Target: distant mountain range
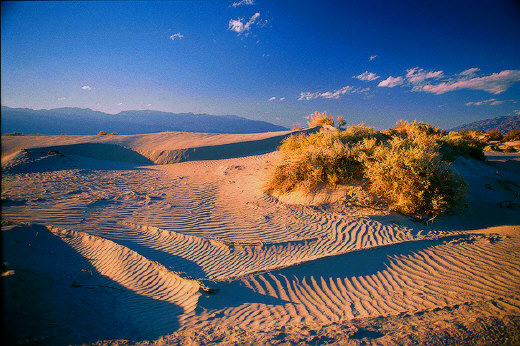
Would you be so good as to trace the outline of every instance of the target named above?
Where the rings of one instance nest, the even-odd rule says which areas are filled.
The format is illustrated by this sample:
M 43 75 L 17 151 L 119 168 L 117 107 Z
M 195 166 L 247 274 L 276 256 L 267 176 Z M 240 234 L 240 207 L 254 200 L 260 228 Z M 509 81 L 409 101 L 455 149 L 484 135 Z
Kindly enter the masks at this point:
M 182 113 L 173 113 L 148 110 L 135 110 L 123 111 L 115 115 L 89 109 L 67 107 L 47 110 L 36 110 L 25 108 L 13 108 L 1 106 L 1 133 L 21 132 L 27 134 L 42 134 L 57 135 L 61 134 L 80 135 L 91 135 L 103 131 L 108 133 L 115 132 L 119 134 L 135 134 L 171 131 L 220 133 L 255 133 L 288 130 L 287 128 L 266 122 L 253 120 L 235 116 L 219 116 L 204 114 Z
M 481 130 L 486 131 L 496 130 L 504 134 L 514 129 L 520 129 L 520 115 L 515 115 L 511 116 L 502 116 L 490 119 L 483 120 L 474 122 L 456 127 L 451 130 L 455 131 L 462 131 Z

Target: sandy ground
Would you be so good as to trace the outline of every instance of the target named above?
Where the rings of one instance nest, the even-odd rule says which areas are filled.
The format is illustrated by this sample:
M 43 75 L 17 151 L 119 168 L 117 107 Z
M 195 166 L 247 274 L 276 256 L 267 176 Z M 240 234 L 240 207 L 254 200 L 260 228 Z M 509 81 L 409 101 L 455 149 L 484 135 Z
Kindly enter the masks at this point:
M 358 208 L 339 203 L 316 206 L 283 203 L 261 192 L 268 165 L 276 160 L 275 145 L 286 133 L 236 135 L 166 133 L 134 136 L 2 136 L 2 229 L 4 324 L 3 340 L 12 343 L 74 344 L 168 343 L 177 344 L 298 344 L 514 344 L 520 343 L 520 156 L 491 154 L 487 163 L 459 158 L 452 166 L 470 183 L 467 208 L 462 213 L 420 223 L 386 210 Z

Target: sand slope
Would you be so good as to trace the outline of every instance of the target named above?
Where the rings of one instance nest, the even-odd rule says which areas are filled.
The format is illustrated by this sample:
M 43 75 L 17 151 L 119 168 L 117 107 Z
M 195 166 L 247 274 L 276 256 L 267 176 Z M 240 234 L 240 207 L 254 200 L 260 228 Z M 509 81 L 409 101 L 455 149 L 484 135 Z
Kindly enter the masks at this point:
M 455 343 L 463 337 L 478 341 L 481 334 L 495 341 L 515 340 L 520 324 L 520 210 L 516 198 L 520 189 L 520 167 L 516 157 L 484 163 L 460 159 L 453 166 L 471 183 L 467 209 L 461 215 L 445 217 L 427 224 L 413 222 L 404 216 L 383 210 L 361 210 L 340 205 L 315 207 L 283 203 L 261 192 L 267 166 L 276 160 L 276 153 L 251 154 L 273 150 L 286 133 L 238 135 L 164 133 L 132 136 L 40 136 L 2 137 L 2 233 L 7 271 L 4 277 L 6 306 L 12 317 L 6 321 L 10 341 L 32 339 L 50 343 L 76 343 L 115 339 L 164 342 L 231 343 L 262 343 L 287 340 L 293 342 L 391 343 L 400 341 L 446 343 L 447 332 Z M 174 150 L 189 152 L 179 163 L 159 165 L 175 158 Z M 415 335 L 413 323 L 423 321 L 424 338 Z M 39 298 L 36 305 L 22 299 L 19 292 Z M 109 326 L 102 322 L 105 314 L 114 322 Z M 25 322 L 37 327 L 23 328 Z M 201 287 L 214 289 L 210 294 Z

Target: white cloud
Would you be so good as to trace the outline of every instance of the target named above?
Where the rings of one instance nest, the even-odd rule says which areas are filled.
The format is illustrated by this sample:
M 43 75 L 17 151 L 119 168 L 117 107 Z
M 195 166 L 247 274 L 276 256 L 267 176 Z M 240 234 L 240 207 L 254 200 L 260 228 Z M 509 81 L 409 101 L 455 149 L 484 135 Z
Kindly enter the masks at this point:
M 116 105 L 121 106 L 124 104 L 121 102 L 120 102 Z
M 234 31 L 239 35 L 245 32 L 246 37 L 248 35 L 248 31 L 250 30 L 252 25 L 253 25 L 260 15 L 260 12 L 256 12 L 245 24 L 243 18 L 236 19 L 232 19 L 229 21 L 228 28 L 229 30 Z
M 475 73 L 481 70 L 478 68 L 470 68 L 460 73 L 459 75 L 465 77 L 470 77 L 470 78 L 475 76 L 477 74 Z
M 60 97 L 56 100 L 61 101 L 62 101 L 66 100 L 66 97 Z
M 346 86 L 338 90 L 323 92 L 324 93 L 318 92 L 313 93 L 307 92 L 301 92 L 300 96 L 297 100 L 311 100 L 319 98 L 334 99 L 339 99 L 342 95 L 349 94 L 360 94 L 365 93 L 371 89 L 369 88 L 355 88 L 351 86 Z
M 254 0 L 240 0 L 242 1 L 235 2 L 231 5 L 236 8 L 237 7 L 243 5 L 254 5 Z
M 442 70 L 438 71 L 426 71 L 423 69 L 418 67 L 414 67 L 416 68 L 407 69 L 407 72 L 406 77 L 409 82 L 416 85 L 422 83 L 427 79 L 435 78 L 436 79 L 443 77 L 443 72 Z
M 147 103 L 147 107 L 151 107 L 153 105 L 149 103 L 148 105 Z
M 94 88 L 88 85 L 85 85 L 80 88 L 83 90 L 89 90 L 89 91 L 94 89 Z
M 353 78 L 356 78 L 360 80 L 368 81 L 372 81 L 377 79 L 381 77 L 376 74 L 371 72 L 365 71 L 365 72 L 357 76 L 353 76 Z
M 268 101 L 272 101 L 276 100 L 276 97 L 272 97 L 268 99 Z
M 471 78 L 467 79 L 463 77 L 452 81 L 443 82 L 436 85 L 428 84 L 423 86 L 421 90 L 427 92 L 433 93 L 437 95 L 452 91 L 464 89 L 479 90 L 494 94 L 500 94 L 504 92 L 515 82 L 520 81 L 520 70 L 505 70 L 499 73 L 494 73 L 488 76 Z
M 179 32 L 175 34 L 174 34 L 169 37 L 171 40 L 175 40 L 176 38 L 181 39 L 185 37 Z
M 403 79 L 401 76 L 395 77 L 389 76 L 388 78 L 382 81 L 378 84 L 378 87 L 389 87 L 391 88 L 403 84 Z
M 279 99 L 279 101 L 283 101 L 287 98 L 285 97 L 283 97 Z
M 487 100 L 476 102 L 468 102 L 467 101 L 466 106 L 476 106 L 489 105 L 493 106 L 501 104 L 502 104 L 506 101 L 503 101 L 497 100 L 493 98 Z
M 369 57 L 369 61 L 371 61 L 378 57 L 378 55 L 372 55 Z

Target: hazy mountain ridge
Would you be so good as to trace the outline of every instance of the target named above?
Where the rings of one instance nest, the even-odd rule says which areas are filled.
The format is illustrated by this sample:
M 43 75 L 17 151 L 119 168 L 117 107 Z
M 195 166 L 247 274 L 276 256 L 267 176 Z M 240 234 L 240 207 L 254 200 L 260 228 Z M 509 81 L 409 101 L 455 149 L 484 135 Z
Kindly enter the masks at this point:
M 500 132 L 504 134 L 514 129 L 520 129 L 520 115 L 514 115 L 512 116 L 500 116 L 495 118 L 487 119 L 466 124 L 461 125 L 452 129 L 454 131 L 463 131 L 479 130 L 488 131 L 495 130 Z
M 1 134 L 13 132 L 56 135 L 61 134 L 81 135 L 96 134 L 100 131 L 113 132 L 120 134 L 133 134 L 169 131 L 226 133 L 255 133 L 288 130 L 287 128 L 266 122 L 253 120 L 232 115 L 220 116 L 204 114 L 182 113 L 175 113 L 147 110 L 133 110 L 123 111 L 117 114 L 110 114 L 89 109 L 68 107 L 45 110 L 36 110 L 25 108 L 13 108 L 2 106 L 1 117 Z

